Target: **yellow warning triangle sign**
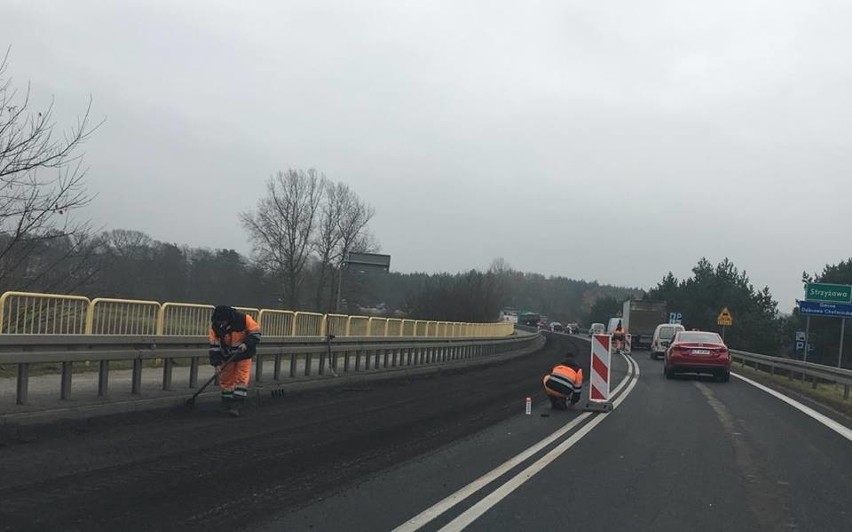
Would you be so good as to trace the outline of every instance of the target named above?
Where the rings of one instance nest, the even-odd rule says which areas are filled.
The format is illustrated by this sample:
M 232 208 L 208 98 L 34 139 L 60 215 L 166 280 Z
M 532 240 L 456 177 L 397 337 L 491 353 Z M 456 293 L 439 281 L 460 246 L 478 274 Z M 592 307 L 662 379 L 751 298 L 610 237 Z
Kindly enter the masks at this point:
M 720 313 L 717 318 L 717 325 L 724 326 L 732 326 L 733 322 L 733 319 L 731 314 L 727 307 L 724 307 Z

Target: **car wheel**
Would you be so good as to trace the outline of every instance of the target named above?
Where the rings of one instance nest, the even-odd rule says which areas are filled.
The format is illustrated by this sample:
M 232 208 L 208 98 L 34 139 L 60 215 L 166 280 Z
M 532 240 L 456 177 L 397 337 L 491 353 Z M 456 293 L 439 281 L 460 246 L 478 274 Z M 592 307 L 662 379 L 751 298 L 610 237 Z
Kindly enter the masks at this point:
M 674 376 L 674 371 L 667 366 L 664 366 L 664 374 L 667 380 L 668 379 L 672 379 Z
M 717 375 L 717 380 L 721 382 L 729 382 L 730 380 L 730 374 L 729 370 Z

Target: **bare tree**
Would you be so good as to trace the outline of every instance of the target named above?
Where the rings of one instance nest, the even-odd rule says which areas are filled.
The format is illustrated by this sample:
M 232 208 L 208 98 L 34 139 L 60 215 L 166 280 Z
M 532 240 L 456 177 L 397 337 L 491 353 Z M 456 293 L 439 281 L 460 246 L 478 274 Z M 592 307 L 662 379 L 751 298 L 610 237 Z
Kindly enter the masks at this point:
M 349 252 L 374 252 L 379 250 L 378 243 L 368 229 L 368 224 L 374 215 L 374 208 L 361 200 L 356 193 L 344 185 L 338 185 L 339 189 L 340 216 L 338 220 L 336 229 L 337 233 L 336 251 L 332 256 L 336 270 L 335 278 L 337 297 L 337 303 L 334 307 L 338 307 L 341 296 L 340 291 L 340 283 L 343 264 Z
M 315 307 L 319 310 L 323 310 L 324 301 L 328 301 L 324 295 L 330 293 L 328 280 L 330 276 L 332 265 L 338 263 L 339 244 L 341 237 L 339 229 L 344 203 L 344 196 L 345 186 L 338 183 L 325 182 L 323 188 L 323 197 L 314 247 L 318 256 L 316 269 L 317 273 L 317 282 L 315 302 Z
M 313 249 L 315 227 L 317 223 L 317 212 L 321 199 L 325 178 L 312 169 L 307 171 L 291 170 L 280 172 L 267 182 L 267 196 L 258 202 L 257 210 L 241 215 L 241 221 L 250 233 L 257 261 L 267 270 L 279 275 L 282 282 L 285 302 L 294 308 L 298 307 L 304 269 Z
M 6 76 L 8 49 L 0 64 L 0 286 L 9 287 L 24 281 L 41 278 L 48 268 L 57 268 L 56 256 L 51 260 L 39 259 L 38 254 L 50 240 L 65 240 L 73 245 L 64 246 L 67 253 L 58 257 L 63 260 L 77 257 L 82 248 L 77 244 L 88 241 L 89 225 L 75 221 L 70 215 L 71 211 L 81 208 L 91 200 L 85 189 L 85 173 L 79 148 L 96 129 L 89 122 L 91 101 L 75 125 L 63 133 L 58 133 L 53 118 L 53 103 L 41 112 L 31 108 L 29 84 L 24 92 L 20 93 L 12 87 L 11 79 Z M 29 285 L 38 288 L 38 284 L 30 281 Z

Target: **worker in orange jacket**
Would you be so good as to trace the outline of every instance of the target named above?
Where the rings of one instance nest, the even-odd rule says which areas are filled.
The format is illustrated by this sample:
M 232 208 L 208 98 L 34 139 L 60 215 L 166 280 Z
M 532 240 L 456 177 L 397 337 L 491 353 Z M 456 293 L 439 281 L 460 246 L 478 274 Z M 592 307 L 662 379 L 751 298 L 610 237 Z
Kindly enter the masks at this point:
M 252 317 L 229 306 L 220 305 L 214 308 L 211 320 L 212 324 L 209 333 L 209 356 L 211 365 L 215 367 L 218 374 L 223 408 L 228 415 L 239 416 L 238 406 L 247 398 L 251 369 L 251 361 L 261 337 L 260 327 Z
M 553 367 L 549 374 L 544 376 L 543 381 L 545 391 L 549 398 L 553 409 L 562 410 L 566 410 L 568 400 L 573 405 L 579 401 L 581 396 L 583 383 L 583 375 L 582 368 L 575 362 L 573 353 L 568 353 L 563 362 Z

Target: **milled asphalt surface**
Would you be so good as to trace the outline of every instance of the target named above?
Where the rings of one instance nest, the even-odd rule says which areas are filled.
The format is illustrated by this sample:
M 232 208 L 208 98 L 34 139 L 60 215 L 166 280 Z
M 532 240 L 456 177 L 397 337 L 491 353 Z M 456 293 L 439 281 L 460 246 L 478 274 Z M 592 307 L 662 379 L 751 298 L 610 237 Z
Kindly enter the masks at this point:
M 528 394 L 541 393 L 540 377 L 561 358 L 567 344 L 589 345 L 583 340 L 562 335 L 538 352 L 477 367 L 456 367 L 433 374 L 411 375 L 396 379 L 296 392 L 245 410 L 240 419 L 226 418 L 211 404 L 201 404 L 193 411 L 182 408 L 156 410 L 22 427 L 17 431 L 0 431 L 0 530 L 240 530 L 260 525 L 284 511 L 296 508 L 374 474 L 478 432 L 515 414 Z

